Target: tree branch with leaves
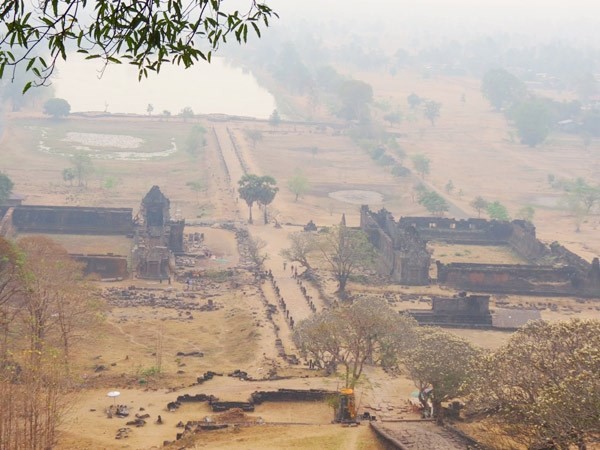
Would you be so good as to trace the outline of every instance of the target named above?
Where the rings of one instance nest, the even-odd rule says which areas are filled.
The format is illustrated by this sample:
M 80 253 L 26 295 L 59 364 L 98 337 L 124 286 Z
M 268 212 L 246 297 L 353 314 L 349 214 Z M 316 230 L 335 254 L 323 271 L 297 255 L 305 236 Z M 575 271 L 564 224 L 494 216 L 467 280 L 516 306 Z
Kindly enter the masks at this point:
M 202 60 L 210 62 L 213 52 L 230 38 L 240 43 L 246 42 L 250 30 L 260 37 L 262 27 L 269 27 L 270 19 L 279 17 L 268 5 L 254 0 L 247 0 L 245 9 L 228 9 L 221 0 L 142 0 L 128 1 L 98 0 L 45 0 L 38 2 L 27 2 L 23 0 L 5 1 L 0 7 L 0 22 L 5 25 L 0 41 L 0 79 L 8 69 L 13 73 L 8 75 L 13 77 L 17 66 L 24 65 L 34 78 L 24 86 L 25 91 L 32 86 L 45 84 L 54 71 L 57 61 L 67 59 L 67 49 L 74 48 L 88 59 L 99 59 L 106 65 L 110 63 L 119 64 L 125 62 L 137 66 L 139 79 L 148 76 L 149 72 L 159 73 L 163 64 L 178 64 L 187 68 Z M 42 49 L 48 49 L 49 55 L 41 56 L 37 53 Z

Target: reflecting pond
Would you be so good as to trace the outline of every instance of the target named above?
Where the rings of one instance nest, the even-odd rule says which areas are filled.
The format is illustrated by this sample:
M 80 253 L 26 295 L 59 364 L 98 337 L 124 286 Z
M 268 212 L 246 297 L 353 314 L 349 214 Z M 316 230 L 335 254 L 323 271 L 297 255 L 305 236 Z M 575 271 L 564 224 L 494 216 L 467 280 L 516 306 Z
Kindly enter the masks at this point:
M 230 65 L 221 58 L 213 58 L 211 64 L 200 63 L 188 69 L 177 66 L 164 65 L 159 74 L 150 73 L 147 79 L 138 80 L 136 67 L 128 64 L 110 65 L 101 73 L 103 65 L 96 60 L 85 60 L 81 54 L 70 54 L 67 61 L 59 64 L 53 82 L 56 97 L 63 98 L 70 102 L 72 112 L 89 111 L 106 111 L 112 113 L 124 113 L 147 114 L 147 108 L 150 103 L 153 107 L 152 114 L 157 115 L 166 110 L 175 115 L 188 105 L 196 113 L 218 113 L 267 118 L 275 108 L 275 102 L 270 93 L 259 85 L 251 73 Z

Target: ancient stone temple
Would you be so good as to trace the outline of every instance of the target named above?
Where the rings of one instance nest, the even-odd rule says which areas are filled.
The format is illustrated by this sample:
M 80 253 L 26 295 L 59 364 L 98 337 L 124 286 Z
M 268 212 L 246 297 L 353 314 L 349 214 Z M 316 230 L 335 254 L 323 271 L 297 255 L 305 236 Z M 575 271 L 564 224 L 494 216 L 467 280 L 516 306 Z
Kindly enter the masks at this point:
M 472 328 L 484 327 L 492 327 L 492 317 L 489 307 L 490 295 L 469 295 L 462 292 L 457 295 L 452 297 L 434 297 L 432 300 L 432 310 L 409 310 L 408 313 L 418 321 L 422 325 L 452 326 Z
M 137 276 L 141 278 L 160 279 L 169 279 L 171 271 L 174 266 L 174 253 L 183 252 L 183 233 L 185 224 L 185 220 L 170 220 L 170 201 L 161 191 L 159 187 L 154 185 L 142 200 L 139 213 L 135 220 L 135 239 L 133 253 L 133 261 Z
M 361 228 L 367 235 L 372 245 L 378 250 L 377 269 L 381 274 L 390 276 L 393 281 L 409 285 L 429 285 L 429 270 L 431 257 L 426 247 L 426 241 L 420 238 L 419 234 L 413 226 L 400 226 L 394 219 L 391 213 L 384 209 L 376 213 L 369 210 L 367 206 L 361 206 Z
M 600 297 L 600 265 L 597 257 L 590 263 L 558 243 L 546 244 L 537 239 L 535 225 L 524 220 L 502 221 L 473 218 L 467 219 L 456 219 L 441 217 L 404 217 L 395 222 L 391 213 L 384 209 L 377 212 L 371 212 L 367 206 L 361 206 L 361 229 L 366 232 L 371 242 L 379 253 L 377 269 L 381 275 L 389 276 L 394 282 L 410 285 L 425 285 L 430 283 L 429 271 L 431 259 L 426 243 L 433 241 L 459 245 L 505 246 L 523 260 L 522 264 L 493 264 L 469 262 L 436 262 L 436 282 L 461 290 L 505 294 Z

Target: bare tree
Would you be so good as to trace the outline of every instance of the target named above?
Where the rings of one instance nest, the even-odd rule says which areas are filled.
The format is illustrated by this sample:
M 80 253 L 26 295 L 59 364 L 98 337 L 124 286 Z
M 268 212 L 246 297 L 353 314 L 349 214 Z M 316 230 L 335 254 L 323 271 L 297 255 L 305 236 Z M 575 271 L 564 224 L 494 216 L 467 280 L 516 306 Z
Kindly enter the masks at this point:
M 21 274 L 21 260 L 19 252 L 15 245 L 1 237 L 0 238 L 0 330 L 2 334 L 2 342 L 0 350 L 0 360 L 5 360 L 7 353 L 11 324 L 14 324 L 14 318 L 18 310 L 15 300 L 22 292 L 22 286 L 20 282 Z
M 345 295 L 346 284 L 350 276 L 361 270 L 372 266 L 375 254 L 373 246 L 370 243 L 365 233 L 361 230 L 349 228 L 344 224 L 333 227 L 326 233 L 322 235 L 318 241 L 318 248 L 323 259 L 330 267 L 338 283 L 338 295 L 343 298 Z
M 310 270 L 311 266 L 309 260 L 309 255 L 313 254 L 318 249 L 317 236 L 311 232 L 297 232 L 291 234 L 289 237 L 291 243 L 290 247 L 282 250 L 280 255 L 291 262 L 298 262 L 303 266 Z
M 248 236 L 246 248 L 248 257 L 251 262 L 256 270 L 260 270 L 265 261 L 268 259 L 268 254 L 263 251 L 266 246 L 266 242 L 262 238 L 256 237 Z
M 102 303 L 92 287 L 83 278 L 83 266 L 72 259 L 64 248 L 55 242 L 45 237 L 35 236 L 21 239 L 17 242 L 24 256 L 24 275 L 21 280 L 24 290 L 20 314 L 24 332 L 30 341 L 30 349 L 41 353 L 45 346 L 62 349 L 65 363 L 67 366 L 72 343 L 84 333 L 92 329 L 102 308 Z

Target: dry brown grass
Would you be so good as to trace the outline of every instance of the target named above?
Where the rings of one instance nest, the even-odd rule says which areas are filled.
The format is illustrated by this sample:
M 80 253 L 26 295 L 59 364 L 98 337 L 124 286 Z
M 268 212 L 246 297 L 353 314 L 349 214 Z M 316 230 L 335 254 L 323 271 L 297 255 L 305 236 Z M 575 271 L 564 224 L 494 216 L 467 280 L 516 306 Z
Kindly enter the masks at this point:
M 279 387 L 336 387 L 336 379 L 311 378 L 274 383 L 246 383 L 222 377 L 196 388 L 187 387 L 206 370 L 226 371 L 240 368 L 260 377 L 272 364 L 274 333 L 254 288 L 243 288 L 217 298 L 226 308 L 217 312 L 193 313 L 194 320 L 187 320 L 171 309 L 113 308 L 105 324 L 81 344 L 77 359 L 84 389 L 75 400 L 64 427 L 60 449 L 149 448 L 175 436 L 175 422 L 200 418 L 209 413 L 205 404 L 187 405 L 174 413 L 165 413 L 164 405 L 178 395 L 168 388 L 178 388 L 180 393 L 213 392 L 223 398 L 244 400 L 252 390 Z M 545 198 L 556 196 L 546 181 L 549 172 L 558 177 L 600 179 L 599 143 L 594 143 L 587 151 L 575 137 L 558 135 L 536 150 L 510 142 L 508 125 L 481 97 L 477 80 L 440 77 L 426 80 L 408 71 L 392 77 L 383 73 L 354 75 L 374 85 L 375 96 L 406 108 L 406 96 L 412 92 L 442 102 L 442 116 L 436 128 L 420 117 L 416 122 L 406 121 L 392 131 L 401 133 L 400 144 L 408 154 L 423 153 L 432 159 L 431 174 L 424 180 L 442 192 L 450 178 L 456 187 L 450 199 L 470 215 L 477 215 L 468 205 L 476 194 L 505 203 L 513 214 L 523 205 L 535 205 L 538 236 L 549 241 L 558 240 L 587 258 L 600 254 L 599 217 L 590 217 L 580 233 L 574 234 L 573 218 L 563 211 L 545 205 Z M 282 125 L 276 128 L 260 122 L 228 123 L 252 172 L 275 175 L 281 189 L 270 210 L 283 223 L 305 224 L 312 218 L 318 226 L 336 224 L 344 212 L 349 225 L 358 225 L 358 207 L 329 198 L 329 192 L 346 189 L 374 190 L 384 195 L 384 204 L 396 217 L 426 214 L 411 198 L 410 192 L 417 178 L 394 178 L 344 136 L 299 125 Z M 84 190 L 67 186 L 61 179 L 61 170 L 69 165 L 67 159 L 35 151 L 37 143 L 27 130 L 8 123 L 2 138 L 2 168 L 14 179 L 16 191 L 27 195 L 26 203 L 132 207 L 137 210 L 143 195 L 156 183 L 171 200 L 171 207 L 189 220 L 233 220 L 246 215 L 245 205 L 235 202 L 225 181 L 212 137 L 203 155 L 195 160 L 184 152 L 156 161 L 97 161 L 98 173 Z M 380 449 L 367 428 L 345 429 L 327 424 L 330 412 L 321 405 L 266 405 L 256 412 L 268 421 L 300 421 L 312 417 L 323 425 L 299 426 L 266 426 L 203 434 L 195 448 L 349 448 Z M 162 413 L 166 423 L 134 430 L 126 442 L 114 440 L 114 433 L 124 422 L 106 418 L 102 411 L 110 403 L 105 392 L 116 387 L 124 391 L 120 401 L 136 408 L 144 407 L 153 417 Z M 500 299 L 514 305 L 533 306 L 555 302 L 559 309 L 541 311 L 544 318 L 554 320 L 576 316 L 600 317 L 597 304 L 569 299 L 513 297 Z M 434 243 L 434 257 L 446 261 L 513 262 L 514 255 L 497 248 L 444 247 Z M 391 379 L 374 370 L 370 377 L 369 403 L 377 404 L 384 398 L 400 404 L 413 388 L 408 379 Z M 299 228 L 287 226 L 279 230 L 256 224 L 250 232 L 268 241 L 269 265 L 281 275 L 279 250 L 287 245 L 287 234 Z M 438 286 L 412 288 L 350 284 L 350 291 L 373 295 L 392 294 L 453 295 L 454 291 Z M 203 228 L 192 229 L 206 234 L 207 243 L 217 256 L 229 256 L 231 266 L 237 263 L 236 243 L 231 233 Z M 456 333 L 488 349 L 501 345 L 510 334 L 496 331 L 452 330 Z M 296 203 L 285 185 L 296 169 L 301 167 L 311 182 L 311 191 Z M 94 246 L 77 238 L 61 237 L 66 245 L 86 249 L 123 248 L 124 242 L 96 240 Z M 163 375 L 146 377 L 147 384 L 139 384 L 142 372 L 156 365 L 157 334 L 163 339 Z M 191 124 L 151 122 L 151 127 L 185 135 Z M 245 138 L 246 129 L 262 129 L 264 138 L 253 147 Z M 207 189 L 198 197 L 185 183 L 202 179 Z M 409 301 L 395 304 L 398 309 L 430 307 L 426 302 Z M 175 358 L 177 351 L 204 351 L 204 358 Z M 120 119 L 117 126 L 148 126 L 147 120 Z M 118 178 L 117 188 L 108 189 L 101 186 L 104 175 Z M 303 316 L 303 300 L 285 299 Z M 106 365 L 108 371 L 93 373 L 96 364 Z M 106 120 L 100 126 L 110 130 L 117 122 Z M 154 283 L 134 281 L 144 286 L 157 287 Z M 333 283 L 327 283 L 327 289 L 333 292 Z M 466 93 L 466 105 L 459 100 Z M 319 148 L 314 157 L 311 148 Z

